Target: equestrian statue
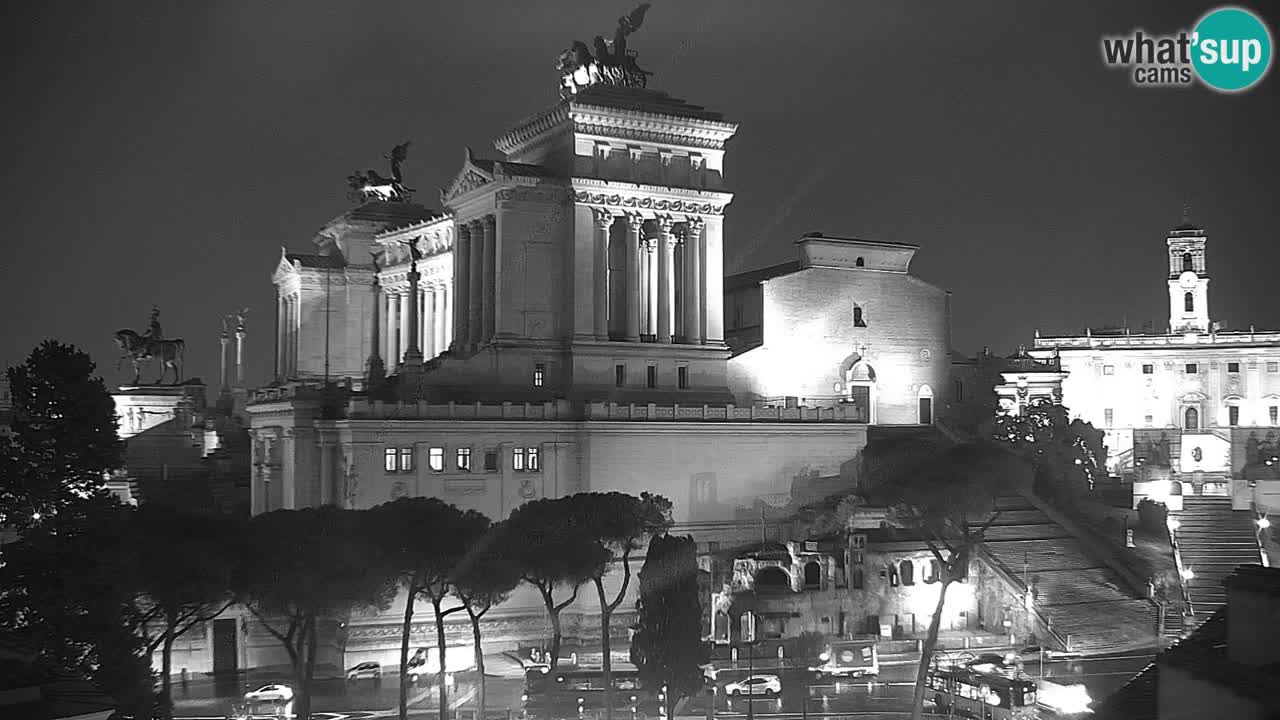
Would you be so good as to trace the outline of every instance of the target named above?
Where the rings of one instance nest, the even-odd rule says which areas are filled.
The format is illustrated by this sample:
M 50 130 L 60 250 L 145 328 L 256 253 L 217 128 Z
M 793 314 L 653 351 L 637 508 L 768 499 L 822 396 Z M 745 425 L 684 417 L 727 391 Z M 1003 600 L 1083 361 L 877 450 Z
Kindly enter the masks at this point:
M 173 369 L 174 378 L 172 384 L 176 385 L 181 382 L 183 358 L 186 346 L 182 339 L 164 339 L 159 319 L 159 310 L 153 305 L 146 334 L 141 334 L 131 329 L 120 329 L 113 335 L 123 354 L 117 361 L 116 369 L 126 359 L 131 361 L 134 370 L 133 385 L 139 384 L 142 363 L 157 359 L 161 364 L 161 374 L 155 385 L 163 384 L 169 368 Z

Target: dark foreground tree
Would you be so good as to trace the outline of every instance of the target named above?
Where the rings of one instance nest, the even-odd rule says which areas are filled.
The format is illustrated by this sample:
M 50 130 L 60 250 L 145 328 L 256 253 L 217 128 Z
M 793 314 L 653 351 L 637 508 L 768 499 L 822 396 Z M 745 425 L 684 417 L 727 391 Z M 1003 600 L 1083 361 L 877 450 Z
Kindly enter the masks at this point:
M 463 605 L 471 624 L 478 684 L 477 691 L 477 719 L 484 720 L 486 705 L 486 680 L 480 621 L 491 608 L 505 601 L 521 581 L 519 569 L 505 549 L 511 541 L 504 536 L 508 533 L 506 522 L 492 525 L 487 532 L 468 552 L 455 569 L 451 581 L 453 594 Z
M 665 687 L 666 718 L 674 718 L 676 705 L 683 699 L 692 696 L 702 688 L 704 680 L 702 667 L 709 659 L 708 647 L 701 641 L 702 608 L 700 603 L 696 546 L 691 536 L 677 537 L 656 534 L 650 541 L 644 564 L 638 574 L 639 596 L 637 603 L 638 621 L 631 648 L 631 660 L 638 668 L 641 680 L 646 687 Z
M 483 515 L 471 510 L 464 511 L 437 498 L 400 498 L 378 506 L 371 511 L 380 550 L 406 596 L 406 606 L 403 621 L 400 664 L 401 678 L 399 701 L 400 719 L 404 720 L 407 715 L 409 642 L 415 603 L 421 597 L 431 602 L 435 617 L 439 664 L 438 682 L 441 720 L 446 720 L 448 709 L 446 694 L 447 652 L 444 629 L 445 616 L 466 608 L 465 604 L 446 609 L 442 606 L 453 590 L 455 573 L 470 549 L 477 545 L 489 530 L 490 520 Z
M 505 551 L 515 563 L 522 579 L 539 591 L 549 618 L 552 634 L 550 641 L 550 665 L 553 670 L 558 664 L 563 634 L 561 620 L 562 611 L 576 601 L 580 588 L 609 557 L 609 553 L 576 521 L 569 497 L 554 499 L 538 499 L 520 506 L 509 517 L 505 535 Z M 571 590 L 567 598 L 557 601 L 557 589 L 567 585 Z
M 238 549 L 240 560 L 236 583 L 237 595 L 267 631 L 283 645 L 289 657 L 296 690 L 295 709 L 298 720 L 310 719 L 311 688 L 319 647 L 319 621 L 345 617 L 356 609 L 388 607 L 395 590 L 393 580 L 373 542 L 368 511 L 344 510 L 331 506 L 298 510 L 278 510 L 251 518 Z
M 162 506 L 142 504 L 133 514 L 133 531 L 130 535 L 134 551 L 138 617 L 148 659 L 158 649 L 161 653 L 161 683 L 160 708 L 166 719 L 172 714 L 172 649 L 175 641 L 196 625 L 212 620 L 228 608 L 232 602 L 234 530 L 238 523 L 228 516 L 187 512 Z
M 1035 469 L 1034 487 L 1037 493 L 1064 509 L 1074 509 L 1080 496 L 1092 490 L 1097 478 L 1105 476 L 1107 451 L 1102 431 L 1079 419 L 1072 420 L 1066 406 L 1044 399 L 1029 403 L 1022 414 L 1002 414 L 995 421 L 994 439 L 1031 462 Z
M 940 567 L 937 604 L 930 622 L 918 669 L 912 708 L 912 720 L 921 719 L 927 674 L 936 644 L 948 589 L 951 584 L 966 577 L 974 548 L 981 542 L 984 532 L 999 514 L 995 499 L 1029 484 L 1032 473 L 1029 463 L 996 444 L 985 442 L 960 444 L 947 449 L 893 481 L 880 485 L 878 499 L 892 508 L 899 524 L 917 532 Z
M 105 492 L 104 474 L 123 467 L 124 444 L 118 439 L 115 405 L 101 378 L 94 376 L 95 365 L 87 354 L 73 347 L 48 340 L 35 348 L 23 364 L 7 369 L 12 401 L 12 439 L 2 440 L 4 450 L 0 457 L 0 523 L 18 530 L 51 520 L 69 505 Z
M 614 707 L 614 689 L 612 679 L 611 638 L 611 620 L 613 614 L 625 598 L 632 576 L 630 561 L 633 553 L 641 547 L 644 540 L 669 528 L 672 522 L 670 500 L 662 496 L 644 492 L 639 497 L 617 492 L 603 493 L 580 493 L 570 497 L 571 516 L 576 524 L 585 529 L 591 541 L 603 549 L 599 563 L 591 570 L 590 577 L 596 588 L 601 610 L 602 681 L 604 686 L 605 718 L 612 718 Z M 623 580 L 612 598 L 608 597 L 604 585 L 604 578 L 616 564 L 621 564 Z

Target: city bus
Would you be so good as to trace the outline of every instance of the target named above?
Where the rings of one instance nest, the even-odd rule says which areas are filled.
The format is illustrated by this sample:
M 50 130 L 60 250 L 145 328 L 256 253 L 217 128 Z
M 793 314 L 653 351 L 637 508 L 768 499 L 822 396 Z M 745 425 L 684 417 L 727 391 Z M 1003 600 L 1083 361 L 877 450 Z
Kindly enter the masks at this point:
M 526 676 L 526 689 L 522 698 L 526 718 L 547 718 L 576 717 L 579 711 L 596 713 L 604 710 L 605 698 L 602 669 L 576 669 L 560 671 L 548 671 L 545 667 L 529 670 Z M 636 669 L 615 669 L 612 673 L 615 709 L 636 718 L 658 715 L 658 691 L 642 688 Z
M 1036 684 L 1032 679 L 1018 677 L 1015 673 L 985 672 L 965 667 L 934 667 L 928 675 L 927 686 L 936 707 L 935 712 L 989 720 L 1031 719 L 1038 718 Z
M 820 664 L 809 669 L 822 675 L 840 677 L 852 677 L 875 676 L 879 675 L 878 640 L 874 638 L 832 641 L 818 657 Z

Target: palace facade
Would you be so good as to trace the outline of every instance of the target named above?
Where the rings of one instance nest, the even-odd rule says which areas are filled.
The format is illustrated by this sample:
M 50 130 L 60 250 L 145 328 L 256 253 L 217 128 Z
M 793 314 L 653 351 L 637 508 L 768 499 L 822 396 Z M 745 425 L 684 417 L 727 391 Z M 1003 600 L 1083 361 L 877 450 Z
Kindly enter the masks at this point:
M 1231 493 L 1243 509 L 1254 501 L 1270 505 L 1268 483 L 1259 491 L 1256 481 L 1277 479 L 1267 460 L 1280 451 L 1280 332 L 1227 331 L 1211 319 L 1208 289 L 1207 232 L 1185 220 L 1166 237 L 1167 287 L 1169 302 L 1169 326 L 1166 333 L 1134 333 L 1127 328 L 1093 331 L 1075 336 L 1036 335 L 1031 354 L 1049 366 L 1024 374 L 1023 382 L 1059 384 L 1062 402 L 1076 415 L 1105 431 L 1109 450 L 1108 467 L 1112 474 L 1135 479 L 1135 501 L 1149 494 L 1160 499 L 1181 492 Z M 1018 396 L 1017 382 L 1007 378 L 1001 394 L 1012 400 Z

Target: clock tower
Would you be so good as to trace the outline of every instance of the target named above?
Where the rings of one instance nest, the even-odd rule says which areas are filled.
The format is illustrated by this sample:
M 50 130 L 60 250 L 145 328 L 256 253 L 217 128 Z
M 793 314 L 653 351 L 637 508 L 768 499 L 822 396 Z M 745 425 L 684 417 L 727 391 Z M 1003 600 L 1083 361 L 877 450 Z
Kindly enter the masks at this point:
M 1189 213 L 1184 210 L 1182 224 L 1172 230 L 1167 238 L 1169 265 L 1168 279 L 1170 310 L 1169 330 L 1170 334 L 1185 333 L 1205 333 L 1211 330 L 1208 308 L 1208 297 L 1207 293 L 1209 278 L 1207 274 L 1205 253 L 1206 237 L 1204 230 L 1190 223 Z

